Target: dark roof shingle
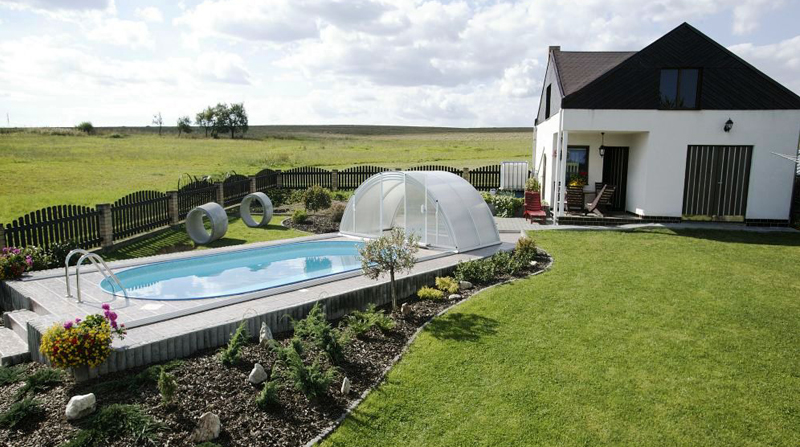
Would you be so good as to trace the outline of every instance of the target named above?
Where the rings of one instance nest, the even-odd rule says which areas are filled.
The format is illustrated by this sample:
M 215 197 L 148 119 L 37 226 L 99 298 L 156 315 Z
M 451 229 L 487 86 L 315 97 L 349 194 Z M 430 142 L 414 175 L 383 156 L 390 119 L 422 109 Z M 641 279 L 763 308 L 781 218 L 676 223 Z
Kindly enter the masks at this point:
M 562 89 L 562 94 L 566 96 L 582 88 L 612 68 L 618 65 L 637 52 L 596 52 L 574 51 L 560 51 L 556 50 L 553 53 Z

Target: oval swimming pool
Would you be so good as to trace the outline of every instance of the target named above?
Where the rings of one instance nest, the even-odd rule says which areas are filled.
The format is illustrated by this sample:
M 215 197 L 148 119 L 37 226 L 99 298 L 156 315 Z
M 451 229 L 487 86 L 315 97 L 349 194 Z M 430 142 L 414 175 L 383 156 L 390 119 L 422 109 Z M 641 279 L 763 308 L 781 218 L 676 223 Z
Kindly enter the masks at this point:
M 359 269 L 361 264 L 358 248 L 364 243 L 351 241 L 318 241 L 285 244 L 154 263 L 121 271 L 116 274 L 126 291 L 129 298 L 157 300 L 178 300 L 214 298 L 247 293 L 295 283 Z M 105 292 L 116 295 L 122 295 L 117 286 L 116 291 L 108 279 L 104 279 L 99 285 Z

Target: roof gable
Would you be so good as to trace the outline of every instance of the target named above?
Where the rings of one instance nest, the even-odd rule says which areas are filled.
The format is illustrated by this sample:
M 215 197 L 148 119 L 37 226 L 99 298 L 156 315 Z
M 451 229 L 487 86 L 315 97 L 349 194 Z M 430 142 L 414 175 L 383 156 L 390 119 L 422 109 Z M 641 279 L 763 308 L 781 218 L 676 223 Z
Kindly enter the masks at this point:
M 595 109 L 659 109 L 659 77 L 661 68 L 701 68 L 700 108 L 716 110 L 800 109 L 800 97 L 688 24 L 684 23 L 640 51 L 628 57 L 621 62 L 563 96 L 562 108 Z M 560 69 L 559 73 L 562 83 L 571 76 Z
M 634 52 L 594 52 L 572 51 L 554 51 L 553 55 L 559 74 L 564 96 L 574 93 L 636 53 Z

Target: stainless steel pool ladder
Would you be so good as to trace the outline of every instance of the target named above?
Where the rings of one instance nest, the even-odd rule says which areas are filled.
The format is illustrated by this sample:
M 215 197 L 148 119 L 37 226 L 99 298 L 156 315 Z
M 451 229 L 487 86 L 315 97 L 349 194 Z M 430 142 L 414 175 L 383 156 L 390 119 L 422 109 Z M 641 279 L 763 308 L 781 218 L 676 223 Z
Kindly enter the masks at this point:
M 80 284 L 80 268 L 84 261 L 88 259 L 100 274 L 110 281 L 113 293 L 114 282 L 119 287 L 125 297 L 128 298 L 126 290 L 120 281 L 100 256 L 82 249 L 74 249 L 67 254 L 65 261 L 65 278 L 67 294 L 66 295 L 67 298 L 73 298 L 70 291 L 69 268 L 69 262 L 73 255 L 78 254 L 82 254 L 76 265 L 76 287 L 77 301 L 82 303 Z

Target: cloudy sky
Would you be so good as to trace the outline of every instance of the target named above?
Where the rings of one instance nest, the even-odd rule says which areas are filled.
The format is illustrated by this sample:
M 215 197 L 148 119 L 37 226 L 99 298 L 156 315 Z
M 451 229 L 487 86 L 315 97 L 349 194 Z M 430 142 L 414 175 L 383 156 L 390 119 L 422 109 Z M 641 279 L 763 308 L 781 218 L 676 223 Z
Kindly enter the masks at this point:
M 637 50 L 686 20 L 793 90 L 800 93 L 800 0 L 546 0 L 527 1 L 329 0 L 207 0 L 203 1 L 25 0 L 0 0 L 0 126 L 25 126 L 69 126 L 88 119 L 96 125 L 148 125 L 153 113 L 160 111 L 168 123 L 216 102 L 244 102 L 253 124 L 391 124 L 454 126 L 532 126 L 549 45 L 560 45 L 565 50 Z

